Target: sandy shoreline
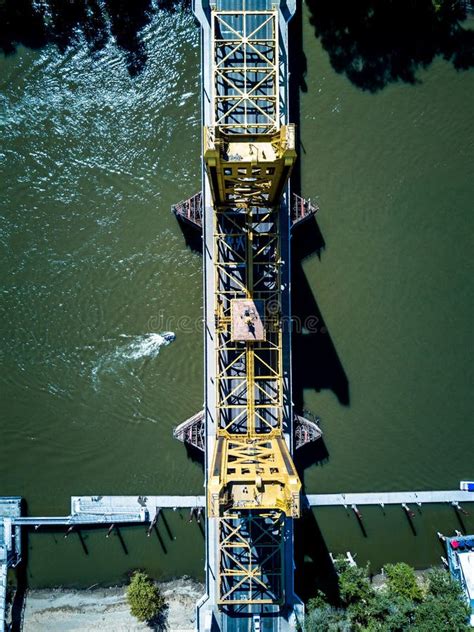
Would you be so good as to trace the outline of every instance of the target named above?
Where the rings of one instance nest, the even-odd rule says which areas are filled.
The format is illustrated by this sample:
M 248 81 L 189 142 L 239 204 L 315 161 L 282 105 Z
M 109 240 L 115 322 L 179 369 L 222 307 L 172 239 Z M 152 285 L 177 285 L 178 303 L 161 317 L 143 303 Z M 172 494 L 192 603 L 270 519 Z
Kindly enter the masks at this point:
M 48 589 L 27 591 L 23 628 L 24 632 L 97 632 L 98 627 L 103 632 L 137 632 L 151 629 L 145 624 L 141 624 L 130 614 L 125 593 L 126 587 L 113 587 L 88 590 Z M 158 584 L 167 603 L 165 627 L 160 628 L 169 632 L 193 632 L 195 628 L 196 612 L 196 601 L 204 594 L 204 586 L 192 579 L 183 578 Z
M 77 590 L 60 588 L 30 590 L 26 593 L 23 632 L 97 632 L 97 627 L 102 632 L 142 632 L 151 629 L 148 625 L 138 622 L 130 613 L 126 598 L 126 587 L 112 587 Z M 158 583 L 167 604 L 164 627 L 158 629 L 168 632 L 194 632 L 196 620 L 196 603 L 205 591 L 204 585 L 190 578 L 184 577 L 176 580 Z M 384 574 L 377 574 L 372 577 L 373 584 L 376 589 L 382 587 L 386 581 Z M 430 569 L 415 571 L 419 583 L 423 584 Z

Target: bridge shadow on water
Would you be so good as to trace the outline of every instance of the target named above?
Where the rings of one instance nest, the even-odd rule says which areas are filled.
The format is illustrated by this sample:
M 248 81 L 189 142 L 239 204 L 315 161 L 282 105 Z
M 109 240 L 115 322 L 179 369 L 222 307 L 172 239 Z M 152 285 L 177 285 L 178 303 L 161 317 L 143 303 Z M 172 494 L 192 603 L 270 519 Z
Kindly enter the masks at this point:
M 334 393 L 341 405 L 348 406 L 350 402 L 349 381 L 303 268 L 304 259 L 316 255 L 320 260 L 327 245 L 316 218 L 313 217 L 293 229 L 291 250 L 292 254 L 292 314 L 293 322 L 292 345 L 292 384 L 294 409 L 296 413 L 305 415 L 304 392 L 308 390 L 322 391 L 327 388 Z M 306 601 L 315 595 L 317 588 L 325 593 L 330 603 L 337 604 L 339 600 L 338 580 L 322 533 L 313 510 L 304 507 L 301 519 L 295 521 L 295 589 L 299 597 Z M 298 5 L 297 12 L 290 24 L 290 119 L 296 126 L 298 153 L 300 157 L 292 171 L 291 182 L 292 191 L 302 196 L 316 193 L 301 191 L 301 159 L 305 159 L 305 148 L 300 136 L 300 94 L 308 91 L 305 78 L 307 67 L 306 57 L 303 49 L 301 5 Z M 306 469 L 317 464 L 322 465 L 328 461 L 330 456 L 323 437 L 295 451 L 295 464 L 304 488 L 304 475 Z
M 332 390 L 342 405 L 348 406 L 350 402 L 348 379 L 310 285 L 303 268 L 303 262 L 306 258 L 316 255 L 320 260 L 327 244 L 315 216 L 293 229 L 291 250 L 292 254 L 292 313 L 293 323 L 292 346 L 293 402 L 297 413 L 302 414 L 304 410 L 304 390 L 313 389 L 319 392 L 324 389 Z M 299 159 L 292 172 L 291 181 L 292 191 L 304 197 L 305 191 L 301 191 L 301 157 L 304 157 L 305 150 L 300 138 L 300 93 L 308 91 L 305 79 L 307 65 L 302 43 L 302 13 L 300 5 L 290 25 L 289 37 L 291 44 L 290 67 L 290 120 L 296 124 Z M 313 462 L 320 462 L 330 456 L 318 447 L 314 452 Z M 305 454 L 301 464 L 303 470 L 311 463 L 311 456 Z
M 178 216 L 176 220 L 179 226 L 186 245 L 191 251 L 201 255 L 203 254 L 203 246 L 202 231 L 198 227 L 191 224 L 183 220 Z
M 349 382 L 346 374 L 303 269 L 302 260 L 308 253 L 309 245 L 313 244 L 314 250 L 319 256 L 324 243 L 315 219 L 314 226 L 306 224 L 301 227 L 301 233 L 293 240 L 292 271 L 292 294 L 293 316 L 296 327 L 292 340 L 293 400 L 296 412 L 306 414 L 304 410 L 304 390 L 313 389 L 319 392 L 324 389 L 332 390 L 342 406 L 349 406 Z M 322 533 L 312 510 L 306 509 L 299 520 L 295 521 L 295 586 L 297 594 L 305 601 L 312 597 L 317 589 L 322 590 L 326 595 L 329 602 L 336 605 L 339 599 L 338 580 Z M 306 469 L 317 464 L 322 465 L 328 461 L 330 456 L 323 436 L 314 443 L 310 443 L 295 451 L 295 463 L 305 492 L 304 474 Z M 303 248 L 298 248 L 298 240 L 305 242 Z M 330 428 L 330 422 L 323 429 Z
M 445 0 L 356 0 L 305 0 L 312 16 L 310 20 L 315 32 L 329 56 L 332 67 L 339 73 L 343 73 L 356 87 L 374 92 L 397 80 L 412 84 L 417 82 L 417 71 L 428 66 L 438 55 L 450 61 L 457 70 L 464 70 L 474 66 L 474 31 L 462 26 L 462 22 L 466 17 L 465 2 L 458 0 L 451 1 Z
M 91 54 L 101 51 L 109 43 L 111 36 L 125 55 L 126 65 L 131 76 L 135 76 L 143 70 L 147 60 L 147 53 L 141 37 L 141 32 L 150 22 L 153 16 L 154 4 L 151 0 L 71 0 L 67 3 L 63 0 L 48 0 L 40 3 L 33 0 L 6 0 L 0 3 L 0 48 L 6 54 L 14 53 L 19 44 L 33 49 L 39 49 L 49 44 L 55 44 L 61 54 L 70 46 L 79 44 L 82 35 Z M 190 0 L 158 0 L 159 8 L 170 12 L 190 8 Z

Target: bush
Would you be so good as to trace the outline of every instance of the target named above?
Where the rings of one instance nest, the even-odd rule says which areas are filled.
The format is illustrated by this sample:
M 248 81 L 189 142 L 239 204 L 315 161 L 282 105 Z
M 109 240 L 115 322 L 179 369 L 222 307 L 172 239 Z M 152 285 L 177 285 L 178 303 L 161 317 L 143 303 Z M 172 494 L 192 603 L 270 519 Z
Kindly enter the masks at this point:
M 414 569 L 404 562 L 394 564 L 388 564 L 385 566 L 385 570 L 387 577 L 387 583 L 388 591 L 394 595 L 418 602 L 422 600 L 422 591 L 416 580 Z
M 131 614 L 140 621 L 144 622 L 153 620 L 164 610 L 165 602 L 158 588 L 147 575 L 146 573 L 137 570 L 133 575 L 127 591 L 127 599 L 130 606 Z
M 358 630 L 369 632 L 466 632 L 468 628 L 467 623 L 468 609 L 461 589 L 445 570 L 439 569 L 430 570 L 425 591 L 421 589 L 416 580 L 414 569 L 403 563 L 385 566 L 387 585 L 375 590 L 369 580 L 367 567 L 350 567 L 345 560 L 336 559 L 335 566 L 338 575 L 340 600 L 337 608 L 330 606 L 323 593 L 318 591 L 313 599 L 308 602 L 305 623 L 306 632 L 352 632 Z
M 326 604 L 326 605 L 310 610 L 305 618 L 305 632 L 351 632 L 353 628 L 348 614 L 343 610 L 334 608 Z
M 369 602 L 373 594 L 373 590 L 369 580 L 368 569 L 367 567 L 350 566 L 349 564 L 339 566 L 338 570 L 339 578 L 339 587 L 340 597 L 343 605 L 347 607 L 354 603 L 362 602 L 364 603 Z
M 442 569 L 433 569 L 429 574 L 427 595 L 416 611 L 413 629 L 419 632 L 455 632 L 468 631 L 467 619 L 469 614 L 469 609 L 459 584 L 452 580 L 450 575 Z

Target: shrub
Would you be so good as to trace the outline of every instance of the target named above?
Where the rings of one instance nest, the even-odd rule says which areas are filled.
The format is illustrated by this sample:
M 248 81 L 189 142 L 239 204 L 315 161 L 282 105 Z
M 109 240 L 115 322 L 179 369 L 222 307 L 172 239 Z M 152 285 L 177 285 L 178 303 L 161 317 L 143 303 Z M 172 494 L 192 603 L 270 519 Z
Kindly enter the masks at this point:
M 427 595 L 422 603 L 416 608 L 414 629 L 418 632 L 454 632 L 469 631 L 467 621 L 469 610 L 462 591 L 458 583 L 452 580 L 448 572 L 441 569 L 433 569 L 429 574 Z
M 397 596 L 406 598 L 413 601 L 418 602 L 422 600 L 422 591 L 417 582 L 414 569 L 407 564 L 402 562 L 395 564 L 388 564 L 385 566 L 385 570 L 387 577 L 387 587 L 389 592 Z
M 323 593 L 319 592 L 308 602 L 305 624 L 305 632 L 353 632 L 358 630 L 368 632 L 466 632 L 470 629 L 467 625 L 468 608 L 460 587 L 443 569 L 434 569 L 429 573 L 425 591 L 421 589 L 416 580 L 414 569 L 404 563 L 389 565 L 385 567 L 387 582 L 385 586 L 374 590 L 368 579 L 368 568 L 360 567 L 350 567 L 345 560 L 336 559 L 335 567 L 338 574 L 340 598 L 339 607 L 335 608 L 328 604 Z
M 373 595 L 373 589 L 369 582 L 368 567 L 360 567 L 347 565 L 338 568 L 339 578 L 339 587 L 341 602 L 347 607 L 353 603 L 361 602 L 365 603 L 370 600 Z
M 133 575 L 127 591 L 127 599 L 130 606 L 131 614 L 139 620 L 143 622 L 152 620 L 158 616 L 164 610 L 165 602 L 158 588 L 147 575 L 146 573 L 137 570 Z

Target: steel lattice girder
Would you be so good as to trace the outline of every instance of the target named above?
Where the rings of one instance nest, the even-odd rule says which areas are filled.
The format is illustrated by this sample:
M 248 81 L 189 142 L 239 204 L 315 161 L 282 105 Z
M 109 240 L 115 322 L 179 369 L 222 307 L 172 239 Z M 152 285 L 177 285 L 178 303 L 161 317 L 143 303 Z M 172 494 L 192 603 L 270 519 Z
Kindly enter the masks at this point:
M 231 132 L 262 133 L 271 133 L 279 128 L 278 43 L 278 12 L 276 8 L 270 11 L 243 11 L 222 12 L 212 11 L 211 20 L 213 51 L 213 109 L 214 125 Z
M 281 361 L 282 334 L 279 321 L 281 298 L 280 293 L 279 208 L 259 209 L 254 207 L 246 211 L 225 209 L 215 211 L 216 310 L 216 321 L 219 339 L 217 350 L 216 385 L 219 426 L 222 430 L 250 435 L 259 432 L 281 431 L 282 384 Z M 265 325 L 268 331 L 266 340 L 246 345 L 232 341 L 228 333 L 230 322 L 231 300 L 250 296 L 265 301 L 266 309 Z
M 219 564 L 218 603 L 222 605 L 243 604 L 267 604 L 282 603 L 284 598 L 283 589 L 283 550 L 285 518 L 279 511 L 266 513 L 243 512 L 239 514 L 232 512 L 219 519 Z
M 266 301 L 268 318 L 278 321 L 281 312 L 280 279 L 280 268 L 282 264 L 280 255 L 279 232 L 279 208 L 259 209 L 253 207 L 244 212 L 240 209 L 215 209 L 214 249 L 216 300 L 216 311 L 218 331 L 225 324 L 230 322 L 231 306 L 231 299 L 250 298 Z

